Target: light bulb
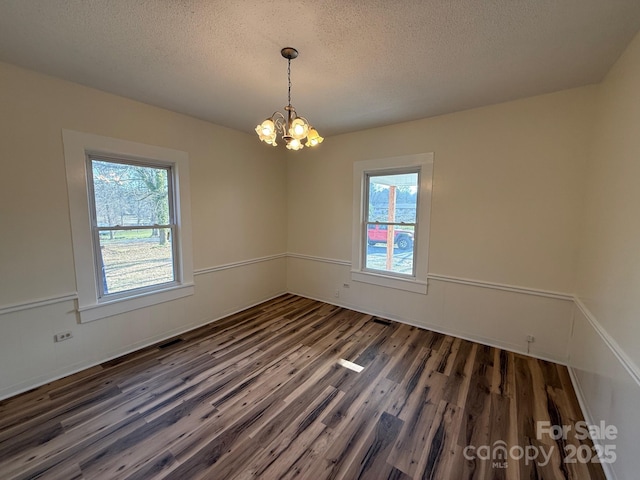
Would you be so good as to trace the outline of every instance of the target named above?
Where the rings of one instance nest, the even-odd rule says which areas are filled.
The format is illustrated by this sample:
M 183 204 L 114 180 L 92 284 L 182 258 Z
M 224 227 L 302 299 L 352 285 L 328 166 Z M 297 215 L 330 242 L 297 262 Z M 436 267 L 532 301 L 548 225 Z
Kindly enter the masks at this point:
M 303 144 L 299 140 L 295 138 L 291 138 L 286 145 L 287 149 L 294 150 L 299 150 L 303 148 Z
M 298 140 L 302 140 L 303 138 L 307 136 L 308 129 L 308 125 L 304 119 L 297 116 L 292 122 L 289 130 L 289 134 L 294 138 Z
M 306 146 L 312 147 L 317 145 L 321 143 L 325 139 L 319 135 L 317 131 L 317 130 L 312 127 L 310 127 L 307 138 Z
M 272 120 L 268 119 L 261 124 L 262 133 L 266 136 L 269 136 L 273 134 L 275 130 L 274 122 Z
M 270 118 L 263 121 L 261 125 L 256 126 L 255 130 L 261 140 L 269 144 L 275 144 L 276 131 L 274 122 Z

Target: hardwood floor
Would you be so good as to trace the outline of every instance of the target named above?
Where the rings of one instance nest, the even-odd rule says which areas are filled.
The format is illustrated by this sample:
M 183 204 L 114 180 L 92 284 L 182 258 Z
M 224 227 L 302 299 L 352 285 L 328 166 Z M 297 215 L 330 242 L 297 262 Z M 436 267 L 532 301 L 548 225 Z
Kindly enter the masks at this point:
M 605 479 L 600 465 L 593 463 L 564 463 L 565 453 L 580 445 L 571 431 L 566 439 L 537 438 L 536 421 L 548 421 L 552 425 L 572 425 L 583 419 L 565 367 L 291 295 L 286 295 L 197 330 L 0 402 L 0 479 L 198 479 L 472 479 Z M 535 460 L 521 456 L 539 454 Z M 548 464 L 542 458 L 551 451 Z M 364 368 L 358 373 L 352 363 Z

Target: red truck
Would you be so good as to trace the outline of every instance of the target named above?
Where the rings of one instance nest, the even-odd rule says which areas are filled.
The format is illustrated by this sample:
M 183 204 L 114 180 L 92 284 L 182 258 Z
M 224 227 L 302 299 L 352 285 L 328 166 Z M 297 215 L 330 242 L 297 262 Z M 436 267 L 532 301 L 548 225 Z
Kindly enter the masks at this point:
M 374 245 L 378 243 L 387 243 L 387 225 L 382 224 L 368 225 L 368 245 Z M 400 250 L 404 250 L 412 248 L 413 245 L 414 235 L 412 231 L 404 230 L 396 226 L 394 230 L 394 242 Z

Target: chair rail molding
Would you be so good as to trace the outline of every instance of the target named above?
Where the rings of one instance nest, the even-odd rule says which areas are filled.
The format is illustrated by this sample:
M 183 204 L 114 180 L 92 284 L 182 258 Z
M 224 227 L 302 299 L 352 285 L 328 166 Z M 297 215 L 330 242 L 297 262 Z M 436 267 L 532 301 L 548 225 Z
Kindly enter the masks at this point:
M 0 315 L 3 315 L 20 311 L 32 309 L 65 302 L 77 300 L 78 297 L 76 292 L 36 299 L 26 301 L 2 306 L 0 306 Z

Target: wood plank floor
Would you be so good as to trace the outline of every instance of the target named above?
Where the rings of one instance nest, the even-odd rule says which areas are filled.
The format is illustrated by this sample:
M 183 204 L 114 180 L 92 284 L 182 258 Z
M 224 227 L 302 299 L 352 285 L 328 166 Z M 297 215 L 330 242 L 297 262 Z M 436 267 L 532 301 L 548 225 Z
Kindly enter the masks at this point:
M 221 479 L 514 479 L 605 479 L 600 464 L 565 463 L 567 447 L 581 444 L 571 433 L 566 439 L 537 438 L 536 421 L 547 421 L 554 425 L 572 425 L 583 419 L 565 367 L 291 295 L 285 295 L 187 334 L 49 384 L 0 403 L 0 479 Z M 517 457 L 523 452 L 551 452 L 549 463 Z

